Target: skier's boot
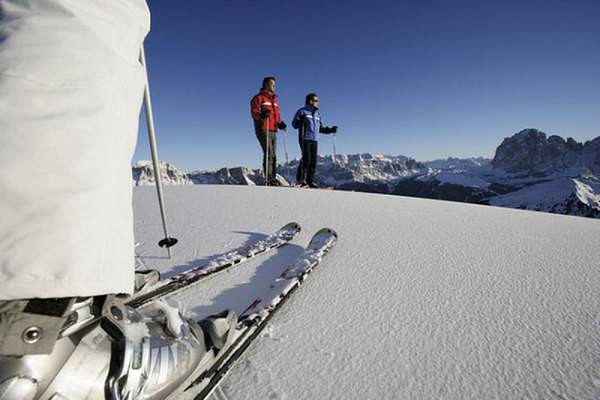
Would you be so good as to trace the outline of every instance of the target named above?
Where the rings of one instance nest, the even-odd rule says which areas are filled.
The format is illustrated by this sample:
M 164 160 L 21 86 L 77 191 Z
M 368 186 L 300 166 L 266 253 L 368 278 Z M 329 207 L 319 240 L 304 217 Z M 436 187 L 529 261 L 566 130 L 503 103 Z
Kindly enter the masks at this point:
M 26 400 L 49 399 L 74 400 L 82 399 L 155 400 L 167 398 L 174 391 L 180 388 L 195 370 L 209 369 L 220 346 L 224 346 L 231 336 L 237 319 L 233 313 L 224 313 L 222 317 L 216 316 L 199 324 L 182 316 L 178 309 L 159 301 L 152 303 L 138 311 L 124 304 L 119 297 L 110 296 L 102 301 L 101 318 L 94 317 L 91 323 L 72 322 L 65 328 L 58 329 L 56 337 L 52 338 L 52 324 L 43 318 L 43 314 L 33 314 L 24 310 L 18 311 L 18 305 L 29 301 L 0 303 L 0 346 L 0 400 Z M 65 315 L 86 315 L 81 309 L 95 310 L 99 303 L 95 297 L 90 303 L 86 300 L 77 305 L 80 313 L 74 314 L 72 309 L 62 311 Z M 41 304 L 47 303 L 46 309 L 26 307 L 28 311 L 52 311 L 57 315 L 60 308 L 47 300 L 40 300 Z M 34 346 L 44 341 L 53 343 L 38 347 Z M 21 332 L 14 334 L 23 326 L 29 326 Z M 69 307 L 73 307 L 75 303 L 68 299 Z M 200 325 L 207 326 L 205 333 Z
M 112 337 L 110 366 L 106 386 L 111 398 L 120 399 L 158 400 L 166 398 L 181 387 L 194 371 L 208 369 L 214 359 L 214 353 L 205 339 L 205 334 L 195 321 L 183 317 L 178 309 L 161 301 L 156 301 L 138 311 L 128 307 L 112 310 L 109 317 L 104 320 L 103 328 Z M 127 312 L 126 318 L 122 313 Z
M 311 188 L 320 188 L 320 186 L 313 182 L 309 182 L 311 183 L 308 183 L 308 187 Z
M 40 398 L 44 391 L 73 353 L 84 331 L 88 331 L 93 322 L 97 321 L 105 297 L 38 299 L 6 301 L 0 303 L 0 400 L 24 399 L 31 400 Z M 80 376 L 76 372 L 72 377 L 76 378 Z

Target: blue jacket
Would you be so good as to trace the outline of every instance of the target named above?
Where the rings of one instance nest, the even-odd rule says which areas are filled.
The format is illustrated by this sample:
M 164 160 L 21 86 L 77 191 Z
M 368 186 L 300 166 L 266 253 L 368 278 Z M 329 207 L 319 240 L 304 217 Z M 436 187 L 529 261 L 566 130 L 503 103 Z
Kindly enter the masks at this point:
M 296 129 L 304 129 L 304 140 L 318 141 L 317 134 L 322 126 L 322 122 L 320 114 L 317 108 L 310 105 L 306 105 L 297 111 L 292 122 L 292 126 Z

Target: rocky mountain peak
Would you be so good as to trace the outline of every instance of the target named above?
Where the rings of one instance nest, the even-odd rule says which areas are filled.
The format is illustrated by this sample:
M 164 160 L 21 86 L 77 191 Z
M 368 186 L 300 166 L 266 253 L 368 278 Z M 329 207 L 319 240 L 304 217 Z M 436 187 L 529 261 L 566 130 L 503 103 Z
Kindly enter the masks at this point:
M 155 184 L 155 179 L 153 165 L 151 161 L 145 160 L 141 160 L 132 166 L 132 176 L 134 184 L 138 186 L 153 185 Z M 173 165 L 163 161 L 158 162 L 161 175 L 161 181 L 165 184 L 172 184 L 176 185 L 187 184 L 191 184 L 192 182 L 186 173 L 178 169 Z
M 582 154 L 588 150 L 592 151 L 600 156 L 600 142 L 597 150 L 593 149 L 592 142 L 588 142 L 584 145 L 571 138 L 565 139 L 557 135 L 547 137 L 546 133 L 536 129 L 524 129 L 511 137 L 505 138 L 496 151 L 492 164 L 494 168 L 501 169 L 509 173 L 536 176 L 546 176 L 558 172 L 562 172 L 572 167 L 580 167 L 590 163 L 582 158 Z

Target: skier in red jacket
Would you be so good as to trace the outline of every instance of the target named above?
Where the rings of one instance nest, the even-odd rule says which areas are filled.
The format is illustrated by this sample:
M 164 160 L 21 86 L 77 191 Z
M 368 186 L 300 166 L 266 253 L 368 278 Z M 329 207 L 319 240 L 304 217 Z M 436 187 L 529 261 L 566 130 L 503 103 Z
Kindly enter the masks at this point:
M 273 77 L 267 77 L 263 79 L 262 87 L 258 94 L 253 97 L 251 101 L 251 113 L 254 123 L 255 133 L 263 151 L 263 168 L 266 185 L 279 186 L 279 182 L 276 179 L 276 133 L 278 129 L 285 130 L 287 126 L 281 119 L 278 96 L 275 92 L 275 83 L 276 79 Z

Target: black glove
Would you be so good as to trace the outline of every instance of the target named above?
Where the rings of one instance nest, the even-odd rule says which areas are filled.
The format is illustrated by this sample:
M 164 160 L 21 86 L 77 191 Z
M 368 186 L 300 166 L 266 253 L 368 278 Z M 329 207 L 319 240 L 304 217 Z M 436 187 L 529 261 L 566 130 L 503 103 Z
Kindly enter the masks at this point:
M 260 114 L 260 118 L 264 120 L 269 118 L 271 114 L 271 110 L 262 110 Z
M 321 127 L 319 130 L 320 133 L 327 134 L 337 133 L 337 126 L 332 126 L 334 127 Z
M 298 119 L 294 119 L 292 122 L 292 124 L 293 128 L 298 129 L 299 129 L 304 125 L 304 121 L 305 117 L 304 116 L 300 116 Z
M 282 130 L 286 130 L 287 126 L 285 123 L 286 122 L 281 121 L 278 126 L 278 129 Z

